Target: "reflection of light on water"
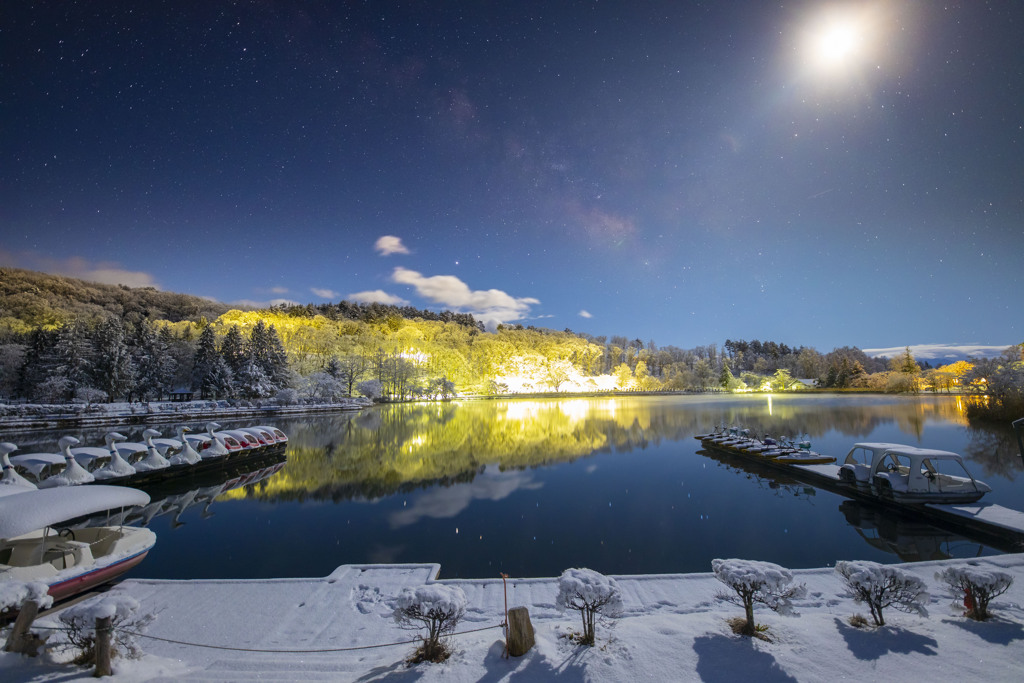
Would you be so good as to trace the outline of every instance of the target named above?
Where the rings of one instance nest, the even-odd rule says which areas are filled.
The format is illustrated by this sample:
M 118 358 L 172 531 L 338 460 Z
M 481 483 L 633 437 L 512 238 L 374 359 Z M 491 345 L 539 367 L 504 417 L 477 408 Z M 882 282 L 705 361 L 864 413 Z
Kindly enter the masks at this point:
M 524 421 L 535 417 L 540 409 L 540 403 L 536 401 L 517 401 L 519 400 L 508 403 L 504 419 Z
M 558 406 L 561 412 L 573 421 L 578 421 L 586 419 L 589 413 L 589 403 L 584 400 L 569 400 L 559 402 Z
M 406 446 L 406 450 L 411 453 L 413 451 L 417 448 L 422 447 L 426 441 L 425 437 L 423 435 L 419 435 L 408 440 Z
M 768 410 L 770 417 L 773 413 L 772 397 L 770 393 L 767 397 L 768 401 Z

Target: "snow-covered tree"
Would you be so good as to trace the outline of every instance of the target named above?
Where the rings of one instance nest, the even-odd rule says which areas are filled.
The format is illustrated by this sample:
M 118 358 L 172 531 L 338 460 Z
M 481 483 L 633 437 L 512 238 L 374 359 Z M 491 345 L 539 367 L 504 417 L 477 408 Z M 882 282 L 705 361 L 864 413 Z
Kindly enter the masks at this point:
M 575 610 L 581 613 L 583 632 L 579 640 L 580 644 L 593 645 L 595 641 L 595 621 L 598 614 L 613 616 L 622 610 L 622 593 L 616 581 L 597 572 L 586 568 L 573 568 L 565 570 L 558 580 L 559 590 L 556 602 L 560 608 Z
M 127 335 L 124 325 L 119 318 L 111 317 L 101 324 L 94 335 L 93 344 L 95 362 L 92 369 L 92 385 L 106 393 L 108 400 L 114 400 L 130 394 L 136 381 L 136 367 L 127 340 Z
M 877 626 L 884 625 L 883 609 L 890 606 L 905 612 L 917 612 L 923 616 L 927 615 L 925 604 L 929 598 L 924 581 L 918 577 L 896 567 L 868 561 L 838 561 L 835 566 L 835 570 L 843 579 L 851 597 L 858 603 L 866 603 Z
M 49 376 L 56 361 L 53 351 L 56 340 L 56 334 L 41 328 L 35 328 L 29 335 L 22 363 L 18 372 L 17 393 L 25 398 L 39 399 L 37 389 Z
M 163 334 L 157 332 L 149 322 L 144 320 L 137 328 L 132 349 L 136 370 L 135 394 L 145 400 L 161 398 L 172 389 L 177 365 Z
M 58 377 L 65 380 L 68 393 L 64 399 L 69 399 L 79 387 L 88 386 L 90 381 L 90 374 L 93 366 L 90 341 L 86 327 L 80 321 L 76 320 L 67 324 L 59 330 L 53 352 L 55 362 L 49 377 Z
M 712 568 L 717 579 L 732 589 L 733 593 L 723 592 L 716 595 L 718 599 L 744 607 L 745 613 L 745 621 L 740 631 L 744 635 L 755 635 L 757 630 L 753 611 L 755 604 L 761 604 L 778 613 L 785 614 L 793 614 L 791 600 L 806 596 L 806 588 L 803 584 L 792 586 L 793 577 L 790 571 L 774 563 L 734 559 L 713 559 Z
M 207 325 L 200 334 L 194 355 L 192 375 L 192 389 L 201 391 L 204 398 L 208 397 L 211 388 L 215 385 L 222 386 L 222 380 L 215 380 L 214 375 L 223 375 L 224 371 L 231 372 L 217 350 L 215 333 L 211 325 Z
M 955 600 L 954 607 L 958 607 L 961 602 L 965 610 L 965 615 L 972 619 L 982 621 L 989 618 L 988 606 L 992 599 L 1006 592 L 1013 583 L 1013 577 L 1008 572 L 972 566 L 952 566 L 935 573 L 935 579 L 947 585 Z
M 421 636 L 422 642 L 412 661 L 417 662 L 423 661 L 438 662 L 446 660 L 450 655 L 450 648 L 443 638 L 454 631 L 467 608 L 467 599 L 461 588 L 436 584 L 411 588 L 404 588 L 397 597 L 394 618 L 404 628 L 417 629 L 426 627 L 426 634 Z
M 249 358 L 245 342 L 237 325 L 231 325 L 224 337 L 221 344 L 220 352 L 232 373 L 238 375 Z
M 328 402 L 334 402 L 346 394 L 344 385 L 336 376 L 332 376 L 328 371 L 312 373 L 305 380 L 304 394 L 309 398 L 315 401 Z
M 217 355 L 213 361 L 212 367 L 199 387 L 202 395 L 213 399 L 229 397 L 235 395 L 235 388 L 232 374 L 225 361 Z
M 278 390 L 262 368 L 253 357 L 248 357 L 242 365 L 239 371 L 234 377 L 234 387 L 239 393 L 247 398 L 264 398 L 272 395 Z

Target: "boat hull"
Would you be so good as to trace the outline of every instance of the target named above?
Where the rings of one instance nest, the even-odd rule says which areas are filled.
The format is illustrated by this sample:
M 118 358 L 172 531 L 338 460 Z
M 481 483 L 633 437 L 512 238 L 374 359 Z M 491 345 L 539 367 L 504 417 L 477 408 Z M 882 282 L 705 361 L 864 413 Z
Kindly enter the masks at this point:
M 61 580 L 50 585 L 48 593 L 56 603 L 63 600 L 109 582 L 128 571 L 143 561 L 151 548 L 147 548 L 140 552 L 103 566 L 95 566 L 75 576 Z

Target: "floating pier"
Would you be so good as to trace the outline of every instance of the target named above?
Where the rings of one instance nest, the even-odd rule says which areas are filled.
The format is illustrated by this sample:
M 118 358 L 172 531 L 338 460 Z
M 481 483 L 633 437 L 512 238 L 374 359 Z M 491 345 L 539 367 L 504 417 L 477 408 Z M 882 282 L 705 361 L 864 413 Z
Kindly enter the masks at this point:
M 702 446 L 745 463 L 756 464 L 809 484 L 858 501 L 919 516 L 938 526 L 963 535 L 1005 552 L 1024 552 L 1024 513 L 996 504 L 981 502 L 961 504 L 910 504 L 880 499 L 868 490 L 850 486 L 839 479 L 839 465 L 795 465 L 775 463 L 769 458 L 763 458 L 734 451 L 702 440 Z

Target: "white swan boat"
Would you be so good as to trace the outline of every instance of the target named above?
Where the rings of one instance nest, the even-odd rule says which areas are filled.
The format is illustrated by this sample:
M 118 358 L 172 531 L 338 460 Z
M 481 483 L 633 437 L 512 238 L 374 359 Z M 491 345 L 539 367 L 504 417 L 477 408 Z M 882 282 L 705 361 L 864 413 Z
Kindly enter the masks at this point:
M 149 503 L 149 494 L 131 488 L 103 485 L 64 487 L 39 490 L 17 485 L 0 486 L 0 581 L 38 581 L 49 585 L 49 594 L 58 601 L 107 582 L 125 572 L 143 560 L 156 541 L 155 533 L 147 529 L 118 525 L 83 528 L 61 528 L 66 522 L 85 516 Z

